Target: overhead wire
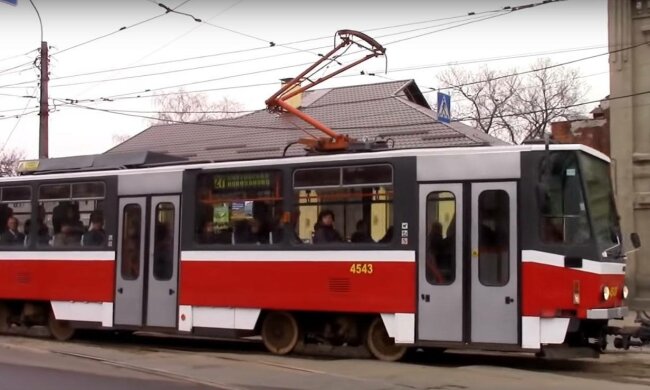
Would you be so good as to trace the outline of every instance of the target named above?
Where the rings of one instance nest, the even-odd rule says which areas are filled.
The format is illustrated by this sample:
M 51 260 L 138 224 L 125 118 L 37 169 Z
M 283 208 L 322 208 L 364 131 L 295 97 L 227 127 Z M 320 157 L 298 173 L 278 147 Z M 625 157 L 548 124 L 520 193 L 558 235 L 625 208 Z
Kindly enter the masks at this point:
M 248 52 L 261 50 L 270 48 L 268 46 L 257 47 L 197 56 L 169 60 L 151 63 L 138 65 L 107 69 L 57 77 L 53 77 L 52 80 L 67 78 L 76 77 L 105 73 L 116 71 L 140 68 L 154 66 L 163 65 L 180 62 L 190 61 L 220 56 L 236 54 L 240 54 Z M 463 18 L 468 16 L 472 16 L 498 12 L 502 12 L 504 8 L 510 8 L 508 7 L 498 9 L 478 12 L 469 12 L 461 15 L 432 19 L 421 21 L 374 28 L 364 29 L 366 32 L 383 30 L 400 27 L 434 22 L 453 19 Z M 331 39 L 331 35 L 277 44 L 277 46 L 283 46 L 314 41 L 327 39 Z M 307 50 L 316 50 L 331 47 L 329 45 L 316 48 L 304 49 Z M 439 24 L 434 26 L 429 26 L 429 28 L 440 26 Z M 146 0 L 154 4 L 158 2 Z M 292 53 L 282 53 L 285 54 L 294 54 Z M 400 32 L 394 34 L 396 35 L 400 33 Z
M 588 56 L 525 71 L 514 72 L 498 76 L 488 80 L 482 80 L 451 86 L 437 88 L 422 86 L 429 91 L 423 91 L 425 94 L 441 90 L 452 89 L 487 82 L 493 80 L 525 74 L 543 71 L 547 69 L 555 68 L 568 65 L 587 60 L 627 50 L 631 50 L 639 46 L 646 45 L 645 42 L 593 55 Z M 115 100 L 136 99 L 177 94 L 180 92 L 172 92 L 160 94 L 154 94 L 148 95 L 149 93 L 175 87 L 165 87 L 162 88 L 146 90 L 138 92 L 133 92 L 92 99 L 79 99 L 78 101 L 83 102 L 107 100 Z M 186 91 L 186 93 L 220 91 L 225 90 L 258 86 L 274 85 L 274 83 L 257 83 L 248 85 L 205 89 L 198 91 Z M 224 76 L 227 78 L 231 78 L 244 76 L 249 74 Z M 429 67 L 437 67 L 441 64 L 436 64 Z M 285 69 L 279 67 L 271 70 Z M 254 73 L 262 73 L 265 71 L 257 71 Z M 302 66 L 306 64 L 294 65 L 297 66 Z M 344 75 L 340 77 L 351 77 Z M 197 82 L 193 84 L 202 83 L 203 82 Z M 185 86 L 186 84 L 176 86 Z
M 291 127 L 275 127 L 251 125 L 239 125 L 232 123 L 223 123 L 226 121 L 219 121 L 216 124 L 214 120 L 206 122 L 191 122 L 176 120 L 164 120 L 167 122 L 178 124 L 184 124 L 211 127 L 228 128 L 258 129 L 261 130 L 290 130 L 294 131 L 298 129 Z M 337 130 L 374 129 L 379 128 L 383 129 L 394 128 L 404 128 L 408 127 L 433 124 L 431 120 L 417 122 L 397 124 L 394 125 L 334 127 Z M 603 102 L 604 101 L 612 101 L 650 94 L 650 90 L 630 94 L 583 102 L 553 108 L 553 110 L 561 109 L 565 109 Z M 158 120 L 159 118 L 114 110 L 87 106 L 75 103 L 72 103 L 67 106 L 77 108 L 104 112 L 119 115 L 135 117 L 153 120 Z M 522 113 L 504 115 L 503 117 L 545 112 L 545 110 L 534 110 Z M 460 122 L 471 120 L 473 118 L 458 118 L 451 121 Z
M 17 118 L 17 120 L 13 127 L 10 131 L 5 140 L 0 148 L 0 153 L 2 153 L 5 149 L 5 148 L 15 131 L 18 127 L 23 117 L 26 113 L 28 109 L 31 102 L 30 98 L 29 100 L 27 100 L 26 104 L 21 113 Z M 32 92 L 33 95 L 35 93 L 37 88 L 33 88 L 35 89 Z
M 55 52 L 50 55 L 54 56 L 59 55 L 63 53 L 74 49 L 94 42 L 103 39 L 121 32 L 138 26 L 162 17 L 166 15 L 171 12 L 166 11 L 166 12 L 143 20 L 127 26 L 124 26 L 116 30 L 79 43 L 61 50 Z M 171 9 L 174 10 L 180 7 L 191 0 L 185 0 L 184 2 L 177 6 Z
M 130 95 L 146 93 L 154 91 L 159 91 L 167 89 L 176 88 L 193 85 L 217 81 L 234 78 L 238 77 L 249 76 L 253 74 L 258 74 L 272 71 L 281 70 L 288 68 L 294 67 L 311 65 L 311 62 L 307 63 L 303 63 L 285 66 L 277 68 L 266 69 L 258 71 L 226 76 L 217 78 L 213 78 L 205 80 L 200 80 L 192 82 L 185 83 L 172 85 L 163 87 L 153 88 L 148 88 L 144 90 L 111 95 L 106 98 L 111 99 L 125 96 Z M 446 29 L 455 28 L 452 26 Z M 354 54 L 356 53 L 350 53 L 347 55 Z M 455 27 L 459 27 L 462 25 L 458 25 Z

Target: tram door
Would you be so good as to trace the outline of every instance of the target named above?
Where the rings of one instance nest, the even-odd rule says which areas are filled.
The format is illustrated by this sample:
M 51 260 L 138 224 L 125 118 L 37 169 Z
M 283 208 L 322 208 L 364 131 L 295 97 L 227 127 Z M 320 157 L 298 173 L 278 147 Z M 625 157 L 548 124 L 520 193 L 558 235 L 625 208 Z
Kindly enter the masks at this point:
M 419 191 L 419 212 L 418 285 L 418 340 L 437 341 L 514 344 L 518 343 L 518 288 L 516 212 L 516 183 L 512 182 L 482 183 L 422 184 Z
M 418 264 L 419 283 L 418 316 L 418 338 L 422 340 L 437 341 L 463 341 L 463 275 L 462 271 L 463 255 L 463 184 L 434 184 L 420 186 L 419 195 L 420 202 Z
M 513 344 L 518 344 L 518 308 L 517 225 L 517 194 L 515 182 L 492 182 L 490 183 L 472 183 L 471 188 L 471 336 L 471 342 Z
M 179 213 L 180 199 L 178 195 L 129 198 L 121 198 L 119 204 L 119 225 L 114 312 L 114 325 L 148 326 L 157 327 L 176 327 L 179 241 Z

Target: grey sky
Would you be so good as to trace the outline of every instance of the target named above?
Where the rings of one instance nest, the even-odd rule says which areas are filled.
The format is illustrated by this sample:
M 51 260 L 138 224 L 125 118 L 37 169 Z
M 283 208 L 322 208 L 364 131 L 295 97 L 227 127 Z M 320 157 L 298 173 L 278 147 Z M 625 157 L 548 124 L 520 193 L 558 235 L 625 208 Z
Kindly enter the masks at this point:
M 293 67 L 241 77 L 224 78 L 229 76 L 311 62 L 317 58 L 314 53 L 298 52 L 282 47 L 264 48 L 268 41 L 283 43 L 324 36 L 332 37 L 336 30 L 346 28 L 361 30 L 461 15 L 471 11 L 478 12 L 531 3 L 525 0 L 483 1 L 367 1 L 233 0 L 223 1 L 191 0 L 178 9 L 214 24 L 259 38 L 255 39 L 196 22 L 186 16 L 170 14 L 102 39 L 56 55 L 59 50 L 163 13 L 163 9 L 148 0 L 81 1 L 34 0 L 43 18 L 45 37 L 52 48 L 50 97 L 82 99 L 103 97 L 186 83 L 198 82 L 185 88 L 189 90 L 212 89 L 262 83 L 276 83 L 280 78 L 293 76 L 304 67 Z M 589 47 L 593 49 L 546 55 L 556 63 L 605 52 L 607 43 L 606 0 L 570 0 L 518 12 L 387 46 L 389 72 L 385 76 L 391 79 L 415 79 L 420 86 L 437 87 L 436 74 L 445 67 L 402 71 L 398 69 L 520 54 L 549 52 Z M 59 156 L 102 152 L 111 146 L 113 134 L 134 134 L 147 127 L 147 120 L 67 107 L 50 114 L 50 156 Z M 34 59 L 35 54 L 2 60 L 38 48 L 40 33 L 37 18 L 28 0 L 18 0 L 18 7 L 0 4 L 0 94 L 23 95 L 31 93 L 36 86 L 36 71 L 30 68 L 18 73 L 1 71 Z M 600 99 L 609 91 L 607 55 L 576 64 L 591 89 L 585 100 Z M 30 115 L 21 119 L 6 148 L 21 148 L 32 158 L 37 154 L 38 116 Z M 274 85 L 209 92 L 214 101 L 225 95 L 240 102 L 248 109 L 262 108 L 264 100 L 278 87 Z M 261 48 L 249 52 L 57 80 L 61 77 L 94 71 L 239 50 Z M 225 63 L 284 53 L 290 54 L 248 62 L 156 76 L 70 86 L 61 85 Z M 384 60 L 370 61 L 324 86 L 381 82 L 383 78 L 357 75 L 360 70 L 383 71 Z M 153 110 L 150 97 L 88 105 L 108 109 Z M 448 20 L 368 32 L 373 37 L 430 26 L 449 27 Z M 501 69 L 524 68 L 536 59 L 532 57 L 488 62 L 488 66 Z M 36 105 L 37 101 L 0 95 L 0 111 Z M 0 118 L 0 147 L 18 120 Z M 377 38 L 384 43 L 438 29 L 431 29 Z M 332 45 L 332 38 L 293 45 L 301 49 Z M 182 0 L 158 0 L 171 8 L 180 4 Z M 9 88 L 1 86 L 21 82 L 29 83 Z M 4 111 L 0 115 L 13 115 L 21 111 Z M 200 81 L 221 78 L 211 82 Z

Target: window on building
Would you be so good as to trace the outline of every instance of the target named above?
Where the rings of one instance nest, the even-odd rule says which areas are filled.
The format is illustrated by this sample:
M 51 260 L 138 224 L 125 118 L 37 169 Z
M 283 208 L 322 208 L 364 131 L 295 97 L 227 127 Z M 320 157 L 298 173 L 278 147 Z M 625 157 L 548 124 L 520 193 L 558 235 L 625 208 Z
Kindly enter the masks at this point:
M 140 274 L 142 251 L 142 212 L 140 204 L 129 204 L 124 207 L 122 222 L 122 236 L 121 259 L 121 275 L 124 280 L 137 280 Z
M 435 285 L 447 285 L 453 283 L 455 279 L 456 263 L 456 200 L 454 194 L 450 192 L 431 192 L 427 198 L 427 207 L 426 211 L 427 215 L 426 248 L 426 278 L 429 283 Z
M 482 284 L 488 286 L 504 286 L 509 282 L 510 246 L 510 214 L 509 197 L 506 191 L 500 190 L 485 190 L 478 197 L 478 227 L 479 279 Z
M 338 243 L 384 243 L 392 241 L 393 211 L 392 207 L 393 191 L 393 171 L 391 166 L 387 164 L 326 168 L 311 168 L 297 169 L 293 176 L 293 185 L 296 201 L 295 210 L 295 232 L 301 242 L 317 244 Z
M 27 242 L 26 237 L 29 233 L 32 207 L 31 204 L 31 187 L 27 186 L 10 186 L 0 188 L 0 245 L 6 249 L 20 247 L 24 247 Z
M 274 171 L 259 171 L 257 172 L 222 173 L 212 173 L 200 175 L 197 181 L 197 197 L 195 241 L 200 244 L 245 245 L 267 245 L 277 243 L 282 240 L 284 230 L 282 218 L 282 176 L 280 172 Z
M 45 184 L 39 186 L 38 194 L 39 214 L 43 216 L 38 241 L 39 245 L 57 248 L 105 247 L 107 242 L 104 227 L 104 205 L 106 193 L 104 182 L 89 182 Z
M 585 199 L 580 179 L 576 154 L 572 152 L 556 152 L 551 154 L 542 162 L 538 193 L 541 211 L 541 237 L 543 242 L 553 244 L 584 244 L 592 238 L 586 210 Z

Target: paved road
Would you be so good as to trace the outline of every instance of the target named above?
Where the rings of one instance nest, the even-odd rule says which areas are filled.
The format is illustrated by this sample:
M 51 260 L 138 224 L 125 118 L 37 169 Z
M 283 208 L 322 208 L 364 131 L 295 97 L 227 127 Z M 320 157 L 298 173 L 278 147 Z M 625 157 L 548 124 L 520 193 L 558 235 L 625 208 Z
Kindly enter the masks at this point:
M 44 353 L 36 349 L 0 348 L 0 390 L 79 390 L 83 389 L 102 390 L 197 390 L 210 389 L 209 387 L 198 384 L 163 378 L 159 376 L 113 366 L 90 360 L 64 356 L 54 356 L 50 353 Z
M 388 363 L 367 359 L 355 359 L 336 357 L 273 356 L 265 353 L 259 345 L 196 340 L 185 340 L 137 337 L 130 339 L 87 337 L 70 343 L 60 343 L 47 340 L 0 336 L 0 390 L 4 390 L 3 383 L 19 385 L 21 381 L 36 380 L 41 377 L 66 383 L 60 387 L 44 387 L 36 382 L 24 382 L 28 387 L 5 387 L 9 389 L 84 389 L 101 390 L 109 388 L 167 389 L 275 390 L 374 389 L 509 389 L 534 388 L 609 390 L 647 389 L 650 384 L 650 354 L 642 352 L 612 352 L 597 360 L 562 362 L 542 361 L 526 355 L 518 355 L 452 352 L 435 357 L 418 355 L 403 363 Z M 39 355 L 39 359 L 19 358 L 21 354 Z M 73 384 L 64 381 L 77 377 L 81 378 Z

